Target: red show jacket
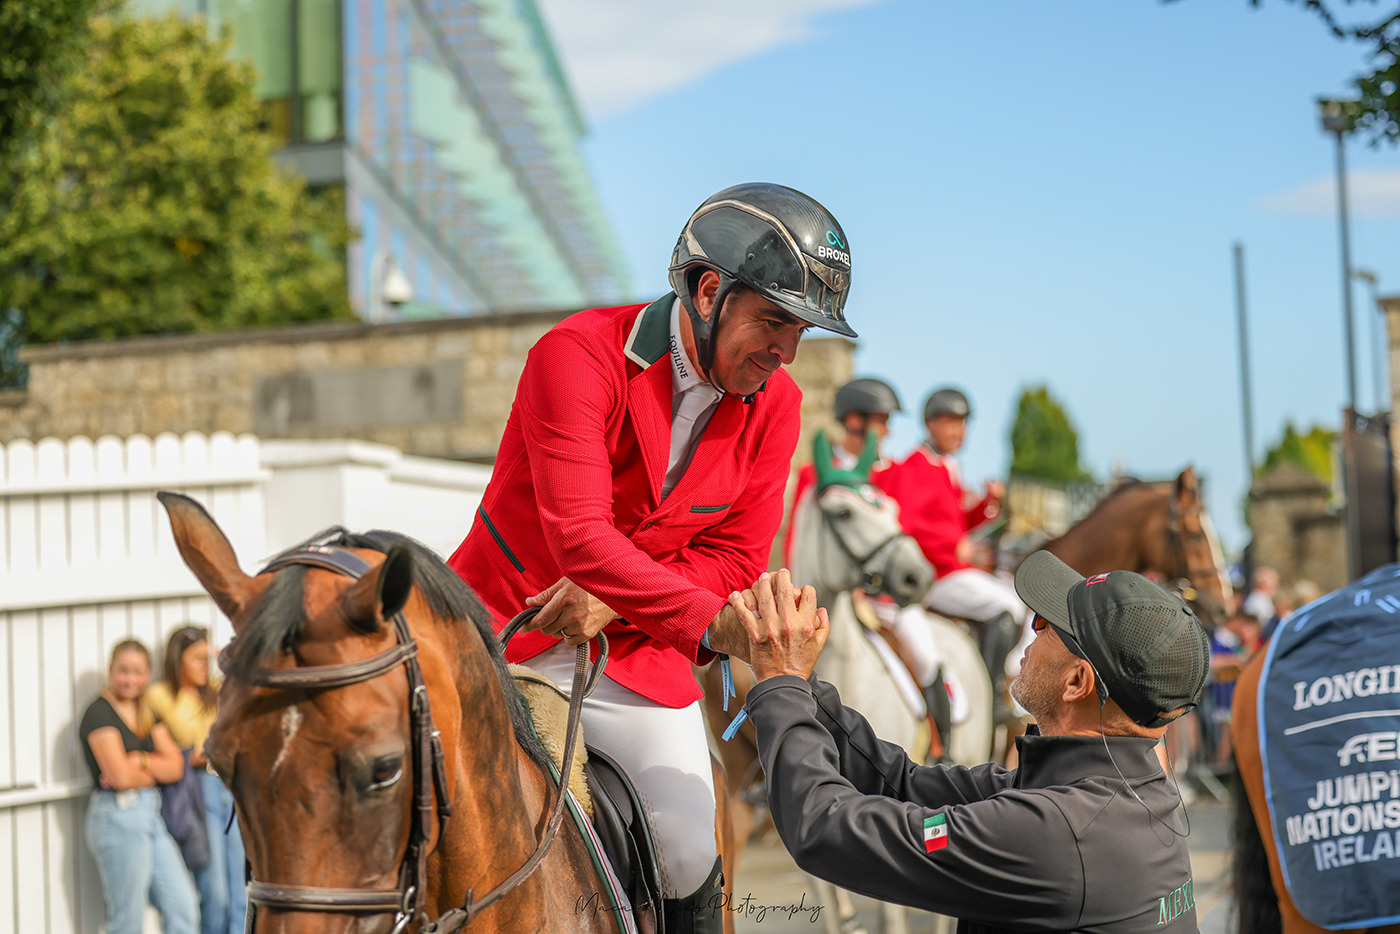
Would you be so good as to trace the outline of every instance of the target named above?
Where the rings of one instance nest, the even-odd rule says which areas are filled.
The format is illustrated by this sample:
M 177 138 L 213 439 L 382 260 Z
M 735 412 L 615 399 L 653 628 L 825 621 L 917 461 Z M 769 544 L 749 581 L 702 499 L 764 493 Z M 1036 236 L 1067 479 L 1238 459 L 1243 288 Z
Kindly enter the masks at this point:
M 632 691 L 668 707 L 684 707 L 702 696 L 689 667 L 715 658 L 698 641 L 732 591 L 750 586 L 763 571 L 782 516 L 783 492 L 800 426 L 800 391 L 785 370 L 776 371 L 750 405 L 728 395 L 720 400 L 681 479 L 663 502 L 660 493 L 669 458 L 673 388 L 669 349 L 672 294 L 650 304 L 584 311 L 567 318 L 544 335 L 529 353 L 490 480 L 469 533 L 448 562 L 492 611 L 497 631 L 525 606 L 525 599 L 566 577 L 613 609 L 620 616 L 605 628 L 611 648 L 606 674 Z M 520 663 L 559 643 L 538 631 L 513 638 L 506 657 Z
M 995 503 L 989 495 L 971 507 L 964 507 L 965 491 L 950 472 L 943 458 L 925 444 L 918 447 L 884 476 L 880 485 L 899 505 L 900 522 L 904 532 L 916 540 L 939 577 L 971 566 L 957 558 L 957 544 L 968 531 L 990 518 L 989 509 Z

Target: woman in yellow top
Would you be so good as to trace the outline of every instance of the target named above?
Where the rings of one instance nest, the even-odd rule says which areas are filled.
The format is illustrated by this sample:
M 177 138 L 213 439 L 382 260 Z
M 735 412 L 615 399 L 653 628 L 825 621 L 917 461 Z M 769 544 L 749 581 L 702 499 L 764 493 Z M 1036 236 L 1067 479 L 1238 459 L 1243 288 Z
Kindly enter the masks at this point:
M 152 708 L 166 725 L 181 750 L 190 750 L 191 767 L 199 770 L 210 846 L 210 864 L 194 873 L 200 896 L 201 934 L 243 934 L 246 910 L 244 847 L 234 813 L 231 793 L 208 767 L 203 746 L 217 714 L 217 691 L 210 678 L 210 653 L 207 629 L 187 625 L 171 634 L 164 657 L 164 680 L 151 685 L 147 693 Z

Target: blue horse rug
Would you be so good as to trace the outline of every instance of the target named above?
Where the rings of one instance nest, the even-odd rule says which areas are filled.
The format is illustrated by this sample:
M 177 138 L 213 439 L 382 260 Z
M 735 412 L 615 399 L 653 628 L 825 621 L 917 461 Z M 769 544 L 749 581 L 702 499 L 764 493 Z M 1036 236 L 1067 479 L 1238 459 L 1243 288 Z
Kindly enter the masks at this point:
M 1313 923 L 1332 930 L 1400 922 L 1400 564 L 1390 564 L 1302 608 L 1278 628 L 1268 646 L 1258 694 L 1259 739 L 1267 801 L 1288 892 L 1300 912 Z

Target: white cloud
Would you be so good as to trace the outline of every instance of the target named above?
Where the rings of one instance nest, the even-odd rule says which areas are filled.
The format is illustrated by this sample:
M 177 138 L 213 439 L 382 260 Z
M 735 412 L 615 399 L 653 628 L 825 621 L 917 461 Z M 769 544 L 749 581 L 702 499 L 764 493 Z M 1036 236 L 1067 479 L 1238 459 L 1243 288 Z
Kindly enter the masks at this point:
M 776 47 L 802 41 L 819 34 L 812 21 L 829 12 L 873 3 L 879 0 L 709 0 L 699 3 L 664 0 L 536 0 L 578 102 L 591 121 L 617 115 L 653 97 L 695 81 L 727 65 Z
M 1400 217 L 1400 169 L 1362 169 L 1348 172 L 1346 180 L 1349 212 L 1354 217 L 1367 219 Z M 1298 216 L 1335 216 L 1337 209 L 1336 176 L 1329 176 L 1311 181 L 1291 189 L 1264 197 L 1257 205 L 1268 213 Z

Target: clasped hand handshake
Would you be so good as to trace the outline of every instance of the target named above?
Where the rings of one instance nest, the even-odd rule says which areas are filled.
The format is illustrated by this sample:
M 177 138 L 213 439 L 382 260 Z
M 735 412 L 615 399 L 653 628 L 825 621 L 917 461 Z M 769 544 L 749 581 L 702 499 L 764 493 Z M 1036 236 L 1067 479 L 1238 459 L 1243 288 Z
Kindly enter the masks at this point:
M 830 631 L 826 609 L 817 606 L 815 590 L 811 586 L 795 587 L 787 569 L 760 575 L 751 589 L 731 594 L 726 605 L 709 627 L 708 638 L 713 650 L 747 661 L 758 680 L 781 675 L 809 677 Z

